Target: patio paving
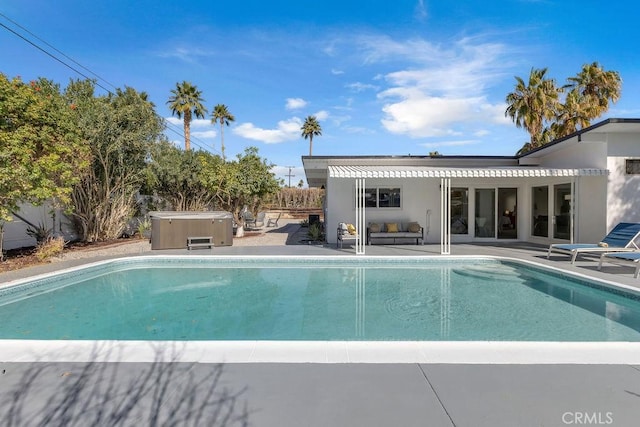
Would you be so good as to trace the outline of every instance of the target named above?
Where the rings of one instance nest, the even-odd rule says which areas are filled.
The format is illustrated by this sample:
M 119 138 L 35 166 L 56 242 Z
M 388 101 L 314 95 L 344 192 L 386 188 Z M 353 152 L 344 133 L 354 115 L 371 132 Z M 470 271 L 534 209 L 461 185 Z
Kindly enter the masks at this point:
M 6 426 L 164 425 L 243 426 L 537 426 L 590 425 L 636 426 L 640 417 L 640 365 L 627 365 L 435 364 L 407 363 L 395 364 L 373 363 L 346 364 L 284 363 L 157 363 L 3 362 L 6 349 L 0 348 L 0 418 Z M 293 221 L 272 230 L 264 230 L 265 237 L 249 237 L 243 242 L 262 242 L 254 245 L 234 242 L 234 246 L 200 250 L 151 251 L 139 248 L 116 256 L 168 254 L 348 256 L 355 254 L 352 247 L 318 246 L 305 243 L 304 231 Z M 547 261 L 544 246 L 516 242 L 505 244 L 452 244 L 452 255 L 508 256 L 638 288 L 640 280 L 632 278 L 632 268 L 610 265 L 597 272 L 597 257 L 583 257 L 571 266 L 567 256 L 555 254 Z M 438 256 L 440 247 L 436 242 L 424 245 L 366 246 L 367 256 Z M 91 258 L 69 259 L 46 265 L 0 275 L 0 283 L 115 256 L 98 252 Z

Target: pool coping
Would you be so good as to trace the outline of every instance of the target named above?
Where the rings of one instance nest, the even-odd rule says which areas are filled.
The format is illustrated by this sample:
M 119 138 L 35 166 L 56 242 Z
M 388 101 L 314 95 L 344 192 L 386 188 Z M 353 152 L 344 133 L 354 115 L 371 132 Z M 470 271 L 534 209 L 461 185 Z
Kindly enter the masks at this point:
M 437 364 L 446 363 L 469 364 L 640 364 L 640 342 L 541 342 L 519 341 L 199 341 L 25 340 L 0 340 L 0 362 L 191 362 L 210 363 L 414 363 Z M 164 258 L 193 260 L 197 258 L 238 261 L 244 258 L 263 260 L 291 260 L 292 256 L 272 255 L 223 256 L 205 255 L 147 255 L 102 260 L 0 284 L 0 289 L 96 266 L 125 261 Z M 457 259 L 464 258 L 505 260 L 532 265 L 571 277 L 595 282 L 606 287 L 640 295 L 637 288 L 518 258 L 489 255 L 423 255 L 411 259 Z M 323 256 L 322 261 L 338 260 L 343 261 L 382 258 L 401 261 L 408 258 L 400 256 Z M 299 260 L 318 261 L 318 256 L 295 256 Z

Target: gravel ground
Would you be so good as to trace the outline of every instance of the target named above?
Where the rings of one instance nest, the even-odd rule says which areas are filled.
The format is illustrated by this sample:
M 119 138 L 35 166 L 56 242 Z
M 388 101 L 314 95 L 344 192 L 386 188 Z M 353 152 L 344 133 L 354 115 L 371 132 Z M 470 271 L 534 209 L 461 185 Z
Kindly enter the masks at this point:
M 276 228 L 268 228 L 264 227 L 259 230 L 246 232 L 248 233 L 242 238 L 234 238 L 233 246 L 275 246 L 297 244 L 305 237 L 298 220 L 279 220 L 280 225 Z M 55 258 L 54 261 L 64 261 L 88 258 L 142 253 L 151 251 L 151 245 L 148 240 L 133 241 L 107 247 L 66 252 L 60 257 Z

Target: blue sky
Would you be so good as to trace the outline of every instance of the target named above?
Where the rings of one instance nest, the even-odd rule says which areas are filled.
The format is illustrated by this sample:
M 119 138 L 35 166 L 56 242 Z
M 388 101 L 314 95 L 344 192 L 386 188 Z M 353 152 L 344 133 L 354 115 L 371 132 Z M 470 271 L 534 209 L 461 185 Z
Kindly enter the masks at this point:
M 227 157 L 236 155 L 249 146 L 257 146 L 261 155 L 277 166 L 273 169 L 281 179 L 293 165 L 292 185 L 304 177 L 300 156 L 308 154 L 309 143 L 300 137 L 300 127 L 306 115 L 317 115 L 324 134 L 314 139 L 313 155 L 423 155 L 435 150 L 447 155 L 513 155 L 529 137 L 504 117 L 504 97 L 514 88 L 516 75 L 526 78 L 532 68 L 548 67 L 548 74 L 562 84 L 585 64 L 597 61 L 606 69 L 618 71 L 623 79 L 622 98 L 602 117 L 640 117 L 640 52 L 637 48 L 636 20 L 640 7 L 625 1 L 625 7 L 608 7 L 596 0 L 542 0 L 446 1 L 442 0 L 292 1 L 287 0 L 228 2 L 198 1 L 185 2 L 112 0 L 108 1 L 34 0 L 1 4 L 1 13 L 104 79 L 106 88 L 130 86 L 148 93 L 160 114 L 174 124 L 170 128 L 182 131 L 181 121 L 173 118 L 165 103 L 176 83 L 187 79 L 202 91 L 210 112 L 217 103 L 226 104 L 237 119 L 224 133 Z M 0 26 L 0 72 L 27 80 L 42 76 L 63 84 L 80 76 Z M 193 147 L 220 153 L 219 127 L 212 125 L 209 117 L 192 123 Z M 45 47 L 42 43 L 0 16 L 0 22 Z M 168 137 L 183 146 L 180 135 L 168 131 Z

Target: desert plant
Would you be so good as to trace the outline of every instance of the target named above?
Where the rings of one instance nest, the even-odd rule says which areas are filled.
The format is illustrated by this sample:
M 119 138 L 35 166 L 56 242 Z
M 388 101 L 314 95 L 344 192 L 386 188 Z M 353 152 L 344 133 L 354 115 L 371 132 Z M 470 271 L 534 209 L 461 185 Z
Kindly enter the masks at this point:
M 41 262 L 47 260 L 52 257 L 56 256 L 62 253 L 64 249 L 65 242 L 63 237 L 50 237 L 38 244 L 35 254 L 36 258 Z
M 315 223 L 309 226 L 307 234 L 310 240 L 315 241 L 323 241 L 324 239 L 324 235 L 321 224 L 317 223 Z
M 146 233 L 151 230 L 151 222 L 149 218 L 146 218 L 142 219 L 138 219 L 138 224 L 137 229 L 140 238 L 144 238 Z
M 49 240 L 52 236 L 53 228 L 47 228 L 45 224 L 40 223 L 36 226 L 29 226 L 25 231 L 27 235 L 36 239 L 36 242 L 39 243 Z
M 309 227 L 309 223 L 308 219 L 302 219 L 304 220 L 300 221 L 300 225 L 301 227 L 305 228 Z

